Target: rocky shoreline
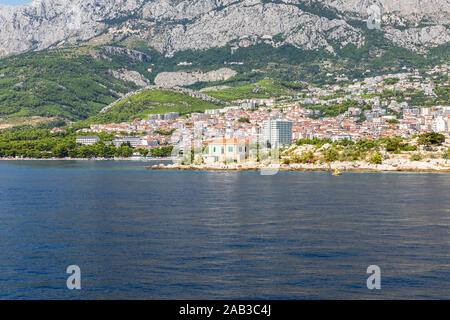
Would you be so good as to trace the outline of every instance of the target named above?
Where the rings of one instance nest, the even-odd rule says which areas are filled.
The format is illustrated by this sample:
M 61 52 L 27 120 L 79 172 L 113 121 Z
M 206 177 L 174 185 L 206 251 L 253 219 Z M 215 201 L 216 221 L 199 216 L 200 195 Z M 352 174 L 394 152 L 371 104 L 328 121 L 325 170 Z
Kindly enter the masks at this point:
M 354 162 L 340 162 L 316 164 L 290 164 L 268 165 L 252 163 L 235 164 L 197 165 L 161 164 L 150 166 L 146 166 L 146 169 L 153 170 L 181 170 L 204 171 L 316 171 L 329 172 L 337 169 L 343 172 L 400 172 L 423 173 L 450 173 L 450 164 L 439 161 L 406 162 L 401 164 L 373 164 L 361 161 Z
M 343 172 L 399 172 L 422 173 L 450 173 L 450 163 L 437 159 L 434 161 L 412 161 L 399 164 L 372 164 L 364 161 L 348 162 L 339 162 L 315 164 L 287 164 L 271 165 L 256 163 L 245 163 L 221 164 L 206 165 L 206 164 L 197 165 L 193 164 L 188 165 L 184 165 L 172 163 L 166 164 L 161 163 L 159 164 L 144 166 L 147 170 L 178 170 L 201 171 L 265 171 L 272 172 L 277 171 L 330 172 L 337 169 Z M 54 158 L 44 159 L 24 158 L 20 159 L 12 158 L 0 158 L 0 161 L 138 161 L 143 162 L 166 161 L 173 160 L 169 158 L 153 159 L 141 159 L 125 158 L 105 159 L 95 158 L 97 159 L 81 158 Z
M 129 157 L 131 158 L 110 158 L 112 159 L 104 158 L 46 158 L 48 159 L 40 158 L 0 158 L 0 161 L 137 161 L 146 162 L 165 161 L 169 161 L 173 159 L 169 158 L 163 158 L 147 159 L 135 158 Z

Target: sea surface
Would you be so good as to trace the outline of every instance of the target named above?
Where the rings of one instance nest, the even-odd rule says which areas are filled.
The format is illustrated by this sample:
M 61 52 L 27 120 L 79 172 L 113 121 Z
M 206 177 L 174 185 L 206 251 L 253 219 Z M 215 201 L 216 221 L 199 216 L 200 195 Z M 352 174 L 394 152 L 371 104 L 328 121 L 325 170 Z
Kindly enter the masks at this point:
M 395 299 L 450 299 L 450 174 L 364 173 L 346 173 L 338 178 L 324 172 L 281 172 L 272 176 L 264 176 L 256 172 L 147 171 L 143 162 L 91 161 L 0 161 L 0 299 Z M 381 268 L 381 290 L 369 290 L 366 285 L 367 267 L 375 264 Z M 81 290 L 69 290 L 66 285 L 68 265 L 78 265 L 81 270 Z

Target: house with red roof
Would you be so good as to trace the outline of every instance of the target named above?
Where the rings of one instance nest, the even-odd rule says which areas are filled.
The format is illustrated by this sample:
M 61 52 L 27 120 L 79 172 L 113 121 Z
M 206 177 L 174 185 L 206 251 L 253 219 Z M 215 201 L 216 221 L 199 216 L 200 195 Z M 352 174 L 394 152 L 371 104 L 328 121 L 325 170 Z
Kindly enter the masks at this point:
M 248 158 L 249 154 L 249 141 L 236 138 L 219 138 L 205 143 L 208 145 L 208 153 L 204 157 L 205 163 L 230 162 L 241 162 Z

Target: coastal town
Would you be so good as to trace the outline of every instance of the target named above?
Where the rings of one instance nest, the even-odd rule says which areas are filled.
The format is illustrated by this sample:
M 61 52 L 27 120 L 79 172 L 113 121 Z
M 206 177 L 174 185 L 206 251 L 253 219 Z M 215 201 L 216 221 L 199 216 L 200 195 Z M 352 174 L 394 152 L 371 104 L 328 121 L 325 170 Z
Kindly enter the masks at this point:
M 163 114 L 150 114 L 147 119 L 136 119 L 130 122 L 102 124 L 93 124 L 88 128 L 81 129 L 79 133 L 87 135 L 78 137 L 77 143 L 90 144 L 97 142 L 95 134 L 102 132 L 115 134 L 116 138 L 112 142 L 116 147 L 126 143 L 133 148 L 149 150 L 163 146 L 171 146 L 181 150 L 202 149 L 202 163 L 221 163 L 227 160 L 242 162 L 249 157 L 251 146 L 260 145 L 287 148 L 300 139 L 327 139 L 332 142 L 370 140 L 398 137 L 408 139 L 420 134 L 436 132 L 448 137 L 450 128 L 450 106 L 446 105 L 418 106 L 411 104 L 411 97 L 400 93 L 420 91 L 425 99 L 435 99 L 437 95 L 433 79 L 447 75 L 441 86 L 448 87 L 448 65 L 442 65 L 426 72 L 425 76 L 415 71 L 368 78 L 345 86 L 336 85 L 319 87 L 306 86 L 295 99 L 279 97 L 236 100 L 232 105 L 217 109 L 210 109 L 202 113 L 198 112 L 184 115 L 174 112 Z M 335 115 L 327 114 L 327 106 L 339 106 Z M 55 127 L 54 131 L 63 130 Z M 135 154 L 136 158 L 144 155 Z M 402 99 L 396 97 L 397 92 Z M 210 144 L 211 148 L 205 149 Z

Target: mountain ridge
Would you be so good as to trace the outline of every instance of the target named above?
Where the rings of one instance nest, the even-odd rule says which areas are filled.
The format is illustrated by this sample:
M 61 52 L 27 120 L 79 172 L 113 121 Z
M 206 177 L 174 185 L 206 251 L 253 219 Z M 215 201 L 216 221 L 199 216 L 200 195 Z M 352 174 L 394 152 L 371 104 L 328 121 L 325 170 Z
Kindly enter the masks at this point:
M 347 23 L 347 19 L 367 20 L 367 8 L 374 3 L 383 11 L 382 30 L 386 38 L 401 46 L 414 51 L 450 42 L 449 21 L 450 3 L 445 0 L 431 0 L 424 3 L 418 0 L 351 0 L 347 1 L 335 0 L 163 0 L 72 0 L 35 0 L 32 4 L 15 7 L 0 6 L 0 57 L 11 55 L 32 50 L 40 50 L 57 46 L 72 45 L 90 41 L 105 44 L 112 41 L 128 39 L 132 41 L 139 40 L 146 42 L 147 46 L 169 56 L 179 51 L 205 49 L 231 44 L 234 48 L 268 42 L 275 46 L 288 43 L 302 49 L 315 50 L 323 48 L 333 53 L 335 45 L 350 43 L 360 47 L 364 42 L 363 31 Z
M 431 6 L 415 0 L 396 1 L 375 0 L 384 9 L 381 30 L 368 28 L 366 7 L 373 1 L 303 0 L 131 0 L 66 1 L 38 0 L 31 5 L 16 7 L 0 7 L 0 120 L 24 117 L 60 118 L 67 122 L 83 120 L 96 115 L 104 108 L 131 92 L 156 84 L 167 87 L 182 86 L 197 90 L 205 87 L 256 83 L 265 77 L 294 82 L 308 82 L 315 85 L 332 84 L 345 78 L 351 81 L 371 75 L 387 74 L 404 70 L 434 66 L 450 61 L 448 21 L 448 0 L 430 0 Z

